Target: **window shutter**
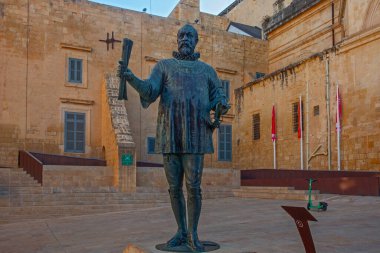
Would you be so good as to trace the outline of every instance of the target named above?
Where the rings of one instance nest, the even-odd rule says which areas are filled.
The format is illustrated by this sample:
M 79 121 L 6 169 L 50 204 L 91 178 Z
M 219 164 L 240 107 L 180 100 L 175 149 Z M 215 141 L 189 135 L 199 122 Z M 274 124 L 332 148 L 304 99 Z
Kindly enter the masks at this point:
M 85 142 L 85 115 L 82 113 L 78 113 L 74 116 L 76 116 L 76 151 L 80 152 L 84 152 Z
M 148 137 L 147 140 L 147 150 L 148 148 L 147 153 L 150 154 L 154 154 L 155 152 L 155 138 L 153 137 Z
M 224 88 L 227 100 L 231 99 L 230 98 L 230 82 L 227 80 L 225 80 L 224 83 Z
M 231 125 L 227 125 L 226 128 L 226 135 L 225 146 L 226 151 L 225 160 L 227 161 L 231 161 L 232 159 L 232 127 Z
M 76 81 L 80 83 L 82 82 L 82 60 L 78 59 L 77 60 L 77 66 L 76 70 L 77 72 Z
M 225 159 L 224 155 L 225 151 L 224 146 L 224 132 L 225 128 L 224 125 L 220 125 L 219 129 L 218 142 L 218 156 L 219 160 L 223 160 Z
M 74 66 L 73 66 L 74 64 L 73 59 L 70 58 L 69 61 L 69 80 L 71 83 L 74 79 L 75 72 L 74 71 Z
M 228 101 L 230 98 L 230 81 L 228 80 L 220 80 L 221 84 L 222 87 Z
M 65 112 L 64 144 L 64 148 L 65 152 L 76 152 L 80 153 L 85 151 L 85 113 L 84 113 Z
M 220 125 L 218 137 L 218 160 L 223 161 L 232 161 L 232 126 L 230 125 Z
M 68 71 L 69 78 L 69 82 L 78 83 L 82 83 L 82 74 L 83 68 L 82 63 L 82 59 L 69 58 Z
M 224 93 L 226 96 L 227 100 L 230 100 L 230 81 L 228 80 L 221 80 L 222 84 L 222 87 L 224 91 Z
M 75 137 L 74 135 L 75 131 L 74 115 L 71 113 L 66 112 L 65 115 L 65 150 L 72 150 L 74 149 Z

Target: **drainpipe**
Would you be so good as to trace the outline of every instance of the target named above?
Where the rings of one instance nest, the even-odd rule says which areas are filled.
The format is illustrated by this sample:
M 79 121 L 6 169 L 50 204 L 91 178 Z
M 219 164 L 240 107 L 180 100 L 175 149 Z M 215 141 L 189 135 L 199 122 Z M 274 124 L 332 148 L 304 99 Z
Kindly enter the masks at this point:
M 28 74 L 29 70 L 29 53 L 30 33 L 30 7 L 30 0 L 28 0 L 27 3 L 27 18 L 26 37 L 26 65 L 25 84 L 25 138 L 24 136 L 25 140 L 27 138 L 28 128 L 28 94 L 29 78 Z M 25 148 L 25 141 L 24 143 L 24 150 Z
M 306 94 L 306 157 L 307 161 L 306 166 L 306 170 L 309 170 L 309 82 L 307 79 Z M 308 67 L 307 70 L 308 72 Z
M 327 132 L 328 152 L 328 170 L 331 170 L 331 131 L 330 112 L 330 82 L 329 63 L 329 56 L 330 55 L 326 54 L 325 62 L 326 72 L 326 101 L 327 121 Z
M 335 32 L 334 28 L 335 22 L 335 17 L 334 19 L 335 14 L 334 1 L 332 1 L 331 6 L 332 22 L 332 47 L 335 47 Z

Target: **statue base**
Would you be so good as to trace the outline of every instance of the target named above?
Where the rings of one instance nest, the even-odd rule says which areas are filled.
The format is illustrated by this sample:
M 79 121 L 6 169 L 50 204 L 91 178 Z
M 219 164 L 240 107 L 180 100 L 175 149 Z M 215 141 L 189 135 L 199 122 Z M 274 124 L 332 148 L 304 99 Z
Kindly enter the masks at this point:
M 160 244 L 156 245 L 156 249 L 161 250 L 159 251 L 174 252 L 188 252 L 188 253 L 192 252 L 196 252 L 198 251 L 193 251 L 191 248 L 186 245 L 182 245 L 175 247 L 168 247 L 165 242 L 164 244 Z M 203 252 L 208 252 L 212 251 L 217 250 L 220 248 L 219 244 L 209 241 L 201 241 L 202 245 L 206 248 L 205 249 Z

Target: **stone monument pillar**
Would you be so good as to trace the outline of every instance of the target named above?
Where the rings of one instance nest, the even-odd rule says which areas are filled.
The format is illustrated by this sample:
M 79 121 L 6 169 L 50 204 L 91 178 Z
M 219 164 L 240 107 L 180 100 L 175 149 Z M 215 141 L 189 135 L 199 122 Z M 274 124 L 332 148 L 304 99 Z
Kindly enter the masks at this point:
M 102 88 L 102 144 L 105 150 L 105 158 L 107 161 L 107 165 L 113 168 L 114 181 L 113 186 L 117 187 L 120 192 L 136 192 L 136 146 L 133 140 L 131 130 L 129 124 L 127 110 L 124 101 L 118 99 L 119 78 L 112 74 L 107 74 L 105 78 L 105 83 Z

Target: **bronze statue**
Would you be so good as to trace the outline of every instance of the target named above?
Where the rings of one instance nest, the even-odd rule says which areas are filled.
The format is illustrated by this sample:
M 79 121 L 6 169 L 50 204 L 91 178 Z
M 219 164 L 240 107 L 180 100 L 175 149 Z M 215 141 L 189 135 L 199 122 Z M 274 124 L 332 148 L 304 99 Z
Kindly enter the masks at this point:
M 159 61 L 154 68 L 148 80 L 140 80 L 128 69 L 119 75 L 126 78 L 129 84 L 139 93 L 142 106 L 146 108 L 160 97 L 157 125 L 155 152 L 163 154 L 164 168 L 169 187 L 169 191 L 172 209 L 178 226 L 176 234 L 166 243 L 166 248 L 171 249 L 185 245 L 195 252 L 205 252 L 205 247 L 199 239 L 197 233 L 198 223 L 201 211 L 202 200 L 200 187 L 203 168 L 204 154 L 214 152 L 212 141 L 212 134 L 214 129 L 219 126 L 219 119 L 212 121 L 210 117 L 210 110 L 217 111 L 218 116 L 226 113 L 230 107 L 227 101 L 219 79 L 214 69 L 209 65 L 198 60 L 201 54 L 194 52 L 198 39 L 198 33 L 194 27 L 187 24 L 180 29 L 177 34 L 178 52 L 173 52 L 173 58 Z M 184 176 L 188 194 L 187 202 L 188 218 L 186 220 L 186 205 L 182 189 Z

